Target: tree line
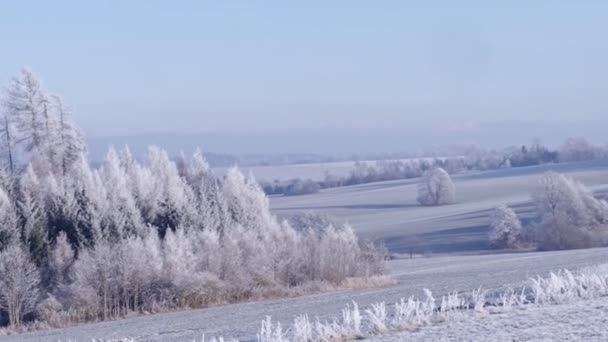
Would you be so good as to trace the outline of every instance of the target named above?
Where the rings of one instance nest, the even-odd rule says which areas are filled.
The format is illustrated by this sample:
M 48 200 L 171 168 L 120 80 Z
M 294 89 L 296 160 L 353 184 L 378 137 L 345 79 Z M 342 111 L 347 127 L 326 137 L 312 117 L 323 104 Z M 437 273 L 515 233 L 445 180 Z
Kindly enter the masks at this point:
M 356 161 L 347 176 L 339 176 L 326 172 L 324 179 L 318 181 L 298 178 L 284 181 L 275 180 L 271 182 L 262 179 L 260 183 L 265 192 L 270 195 L 300 195 L 316 193 L 322 189 L 384 181 L 407 179 L 422 177 L 425 172 L 438 168 L 442 168 L 451 174 L 475 170 L 492 170 L 504 168 L 531 166 L 552 163 L 559 163 L 608 159 L 608 147 L 592 145 L 587 139 L 580 137 L 572 137 L 565 140 L 563 144 L 557 149 L 551 149 L 545 146 L 536 138 L 530 145 L 523 145 L 518 148 L 509 148 L 502 150 L 488 150 L 471 147 L 460 156 L 437 158 L 417 158 L 398 160 L 380 160 L 373 162 Z
M 351 278 L 365 279 L 384 273 L 384 254 L 380 248 L 358 239 L 350 227 L 342 224 L 329 224 L 315 227 L 295 225 L 279 220 L 271 214 L 268 199 L 255 179 L 245 176 L 236 168 L 231 169 L 222 177 L 216 177 L 200 152 L 173 160 L 161 148 L 151 147 L 142 161 L 135 159 L 126 148 L 120 151 L 110 149 L 100 167 L 92 168 L 87 159 L 86 144 L 68 109 L 58 97 L 49 94 L 29 70 L 23 69 L 7 86 L 2 98 L 2 168 L 0 172 L 0 324 L 15 328 L 25 321 L 36 321 L 55 327 L 77 322 L 115 318 L 130 314 L 209 305 L 312 291 L 334 286 L 342 286 Z

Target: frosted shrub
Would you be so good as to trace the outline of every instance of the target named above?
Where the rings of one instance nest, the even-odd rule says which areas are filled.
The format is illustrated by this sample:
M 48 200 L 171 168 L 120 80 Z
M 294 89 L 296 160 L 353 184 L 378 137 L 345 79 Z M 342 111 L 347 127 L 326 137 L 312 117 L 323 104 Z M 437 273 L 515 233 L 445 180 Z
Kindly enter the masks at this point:
M 485 313 L 486 311 L 485 307 L 486 301 L 487 291 L 484 290 L 483 291 L 481 287 L 477 289 L 472 291 L 470 297 L 470 304 L 473 308 L 476 313 Z
M 294 342 L 310 342 L 314 341 L 313 338 L 313 325 L 310 321 L 307 315 L 302 315 L 294 318 L 293 329 L 293 338 Z
M 349 335 L 350 339 L 351 338 L 361 337 L 361 324 L 362 318 L 357 303 L 353 301 L 353 306 L 352 310 L 348 304 L 345 309 L 342 310 L 342 326 L 345 331 L 345 335 Z
M 514 306 L 518 304 L 518 303 L 516 299 L 514 290 L 510 287 L 509 289 L 503 292 L 499 295 L 499 305 L 503 306 L 502 307 L 502 310 L 507 311 L 511 310 Z
M 307 316 L 299 316 L 294 320 L 293 335 L 295 341 L 343 341 L 360 339 L 364 337 L 361 328 L 363 317 L 360 312 L 357 303 L 353 301 L 352 306 L 348 305 L 342 310 L 342 317 L 341 321 L 335 320 L 331 322 L 321 322 L 318 317 L 312 325 Z
M 435 309 L 435 300 L 431 293 L 428 289 L 424 289 L 425 295 L 425 299 L 422 301 L 413 297 L 409 297 L 408 299 L 402 298 L 399 302 L 395 303 L 395 315 L 393 319 L 392 326 L 400 330 L 405 329 L 411 330 L 418 327 L 431 324 Z
M 278 323 L 274 327 L 270 316 L 267 316 L 265 320 L 262 321 L 260 330 L 257 337 L 258 342 L 288 342 L 287 338 L 283 331 L 280 323 Z
M 424 291 L 425 295 L 425 299 L 421 304 L 420 309 L 422 317 L 430 317 L 433 313 L 435 309 L 436 305 L 435 304 L 435 299 L 432 294 L 430 290 L 425 288 Z
M 420 302 L 411 297 L 406 301 L 405 298 L 401 298 L 399 302 L 395 303 L 395 315 L 393 325 L 400 329 L 412 329 L 421 322 L 416 322 L 417 317 L 416 317 L 419 311 Z
M 602 297 L 608 295 L 608 271 L 604 268 L 588 268 L 575 273 L 566 270 L 555 273 L 552 272 L 549 277 L 545 278 L 538 277 L 531 280 L 531 290 L 533 298 L 533 302 L 537 304 L 558 304 L 567 303 L 579 298 L 588 299 Z
M 366 309 L 366 314 L 371 326 L 372 330 L 375 334 L 383 334 L 388 331 L 387 322 L 387 318 L 386 307 L 384 302 L 380 303 L 372 304 L 371 309 Z
M 465 302 L 464 298 L 454 291 L 446 296 L 442 296 L 442 299 L 440 307 L 440 312 L 446 317 L 451 313 L 456 311 L 461 310 L 465 307 Z

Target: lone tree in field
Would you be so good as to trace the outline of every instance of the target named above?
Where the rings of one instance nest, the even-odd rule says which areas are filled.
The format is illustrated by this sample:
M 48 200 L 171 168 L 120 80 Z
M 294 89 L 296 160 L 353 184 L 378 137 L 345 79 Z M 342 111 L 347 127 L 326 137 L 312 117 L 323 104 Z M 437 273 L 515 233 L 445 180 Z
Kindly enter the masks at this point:
M 522 228 L 521 223 L 516 214 L 512 209 L 504 205 L 501 205 L 495 209 L 490 226 L 491 227 L 489 239 L 492 248 L 501 249 L 515 248 L 520 241 Z
M 434 169 L 426 171 L 423 175 L 419 184 L 418 185 L 418 195 L 417 199 L 420 204 L 428 206 L 433 206 L 454 203 L 455 199 L 455 188 L 450 176 L 443 168 L 435 168 Z

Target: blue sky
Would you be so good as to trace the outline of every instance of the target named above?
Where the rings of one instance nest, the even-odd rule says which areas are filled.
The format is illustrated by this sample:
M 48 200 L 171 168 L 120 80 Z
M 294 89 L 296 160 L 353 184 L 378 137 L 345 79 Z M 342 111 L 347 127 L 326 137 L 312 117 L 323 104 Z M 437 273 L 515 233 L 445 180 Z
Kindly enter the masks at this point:
M 74 107 L 80 125 L 92 136 L 157 132 L 218 132 L 271 131 L 300 128 L 383 129 L 436 126 L 449 131 L 467 130 L 481 123 L 511 121 L 607 123 L 608 35 L 608 1 L 371 1 L 19 1 L 3 2 L 0 6 L 0 82 L 5 84 L 23 64 L 32 68 L 50 90 L 60 94 Z

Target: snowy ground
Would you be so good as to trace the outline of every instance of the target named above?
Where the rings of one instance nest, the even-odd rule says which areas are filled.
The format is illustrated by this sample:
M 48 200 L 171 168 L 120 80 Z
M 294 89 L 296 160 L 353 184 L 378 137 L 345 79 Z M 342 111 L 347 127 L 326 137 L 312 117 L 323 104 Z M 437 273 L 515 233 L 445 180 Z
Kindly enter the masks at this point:
M 564 268 L 573 270 L 586 266 L 604 263 L 608 260 L 608 249 L 590 249 L 586 250 L 458 256 L 440 256 L 391 261 L 388 265 L 399 284 L 386 288 L 328 293 L 295 298 L 231 305 L 206 309 L 154 315 L 26 334 L 18 336 L 0 337 L 0 341 L 56 341 L 60 340 L 89 341 L 93 338 L 119 338 L 127 336 L 137 337 L 139 341 L 185 341 L 200 340 L 203 335 L 235 337 L 245 341 L 254 340 L 262 319 L 268 315 L 288 326 L 297 315 L 307 314 L 329 320 L 334 318 L 346 304 L 354 300 L 363 308 L 375 302 L 393 302 L 411 295 L 422 295 L 422 288 L 429 288 L 438 297 L 450 291 L 469 291 L 480 286 L 491 289 L 513 286 L 535 275 L 546 275 L 549 271 Z M 486 249 L 488 215 L 491 208 L 502 203 L 512 204 L 524 218 L 530 217 L 530 208 L 525 204 L 540 175 L 549 169 L 570 174 L 598 191 L 608 187 L 608 162 L 592 162 L 481 172 L 455 176 L 458 204 L 435 208 L 421 207 L 415 203 L 416 180 L 376 183 L 328 190 L 314 195 L 271 198 L 271 205 L 276 214 L 284 215 L 303 210 L 320 210 L 350 221 L 361 236 L 385 240 L 392 252 L 406 251 L 408 235 L 415 234 L 430 252 L 478 252 Z M 463 333 L 441 326 L 428 328 L 428 339 L 423 335 L 413 340 L 436 340 L 438 336 L 460 340 L 477 340 L 480 335 L 485 341 L 496 336 L 481 331 L 486 325 L 499 327 L 504 323 L 499 319 L 489 315 L 485 324 L 477 320 L 466 327 L 456 326 L 454 330 L 462 329 Z M 539 329 L 523 328 L 523 335 L 514 339 L 545 338 L 542 334 L 550 329 L 551 323 L 539 323 Z M 544 315 L 559 320 L 560 308 L 530 310 L 530 321 Z M 505 339 L 509 338 L 508 330 L 528 321 L 500 313 L 514 325 L 505 330 Z M 575 304 L 562 307 L 575 318 L 586 316 Z M 594 311 L 592 320 L 601 320 L 600 314 Z M 596 309 L 602 311 L 606 304 L 603 300 Z M 547 335 L 549 340 L 555 335 Z
M 530 219 L 533 214 L 529 201 L 531 193 L 543 173 L 550 170 L 569 174 L 594 189 L 600 191 L 608 189 L 608 162 L 584 162 L 498 170 L 457 175 L 453 177 L 456 188 L 456 204 L 439 207 L 420 207 L 416 201 L 417 179 L 373 183 L 348 187 L 330 189 L 311 195 L 276 197 L 271 197 L 271 207 L 277 215 L 287 217 L 295 212 L 306 211 L 314 211 L 325 212 L 351 223 L 359 235 L 366 238 L 383 240 L 391 252 L 407 252 L 412 244 L 423 253 L 468 253 L 488 250 L 487 238 L 489 215 L 494 207 L 501 204 L 512 205 L 523 220 Z M 412 235 L 416 235 L 416 241 L 412 242 Z
M 53 330 L 37 332 L 18 336 L 0 337 L 0 341 L 19 341 L 24 342 L 69 340 L 88 342 L 92 338 L 119 338 L 127 336 L 138 337 L 137 341 L 189 341 L 200 339 L 202 335 L 234 337 L 244 341 L 254 340 L 262 319 L 268 315 L 288 326 L 297 315 L 307 314 L 329 320 L 335 318 L 344 306 L 354 300 L 363 308 L 373 303 L 383 301 L 390 303 L 411 295 L 422 296 L 422 288 L 429 288 L 438 297 L 452 290 L 467 291 L 482 286 L 486 289 L 492 289 L 513 286 L 537 274 L 546 275 L 549 271 L 562 268 L 577 269 L 585 266 L 603 263 L 608 259 L 608 248 L 570 251 L 466 256 L 449 256 L 393 261 L 389 264 L 399 284 L 387 288 L 329 293 L 288 299 L 231 305 L 206 309 L 154 315 Z
M 590 300 L 583 300 L 570 304 L 539 306 L 529 306 L 525 308 L 496 314 L 476 315 L 471 313 L 434 326 L 424 327 L 414 332 L 405 332 L 369 339 L 371 341 L 395 342 L 402 341 L 535 341 L 608 341 L 608 335 L 608 297 Z

